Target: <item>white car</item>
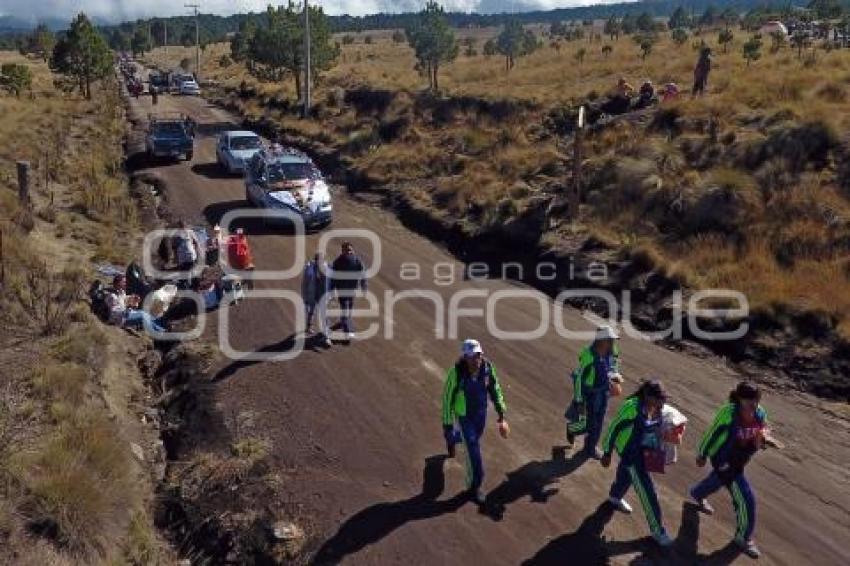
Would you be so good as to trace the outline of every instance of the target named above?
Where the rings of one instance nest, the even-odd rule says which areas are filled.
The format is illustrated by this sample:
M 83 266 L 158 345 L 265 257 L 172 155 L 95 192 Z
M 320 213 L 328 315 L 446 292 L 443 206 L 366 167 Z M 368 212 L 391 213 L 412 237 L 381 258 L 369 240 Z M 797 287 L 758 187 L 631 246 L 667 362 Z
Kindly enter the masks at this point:
M 216 155 L 217 163 L 230 174 L 240 173 L 244 172 L 246 165 L 257 153 L 263 149 L 262 139 L 255 133 L 248 131 L 226 131 L 219 136 L 216 148 Z
M 201 94 L 199 86 L 195 80 L 188 80 L 181 83 L 179 91 L 181 95 L 197 96 Z

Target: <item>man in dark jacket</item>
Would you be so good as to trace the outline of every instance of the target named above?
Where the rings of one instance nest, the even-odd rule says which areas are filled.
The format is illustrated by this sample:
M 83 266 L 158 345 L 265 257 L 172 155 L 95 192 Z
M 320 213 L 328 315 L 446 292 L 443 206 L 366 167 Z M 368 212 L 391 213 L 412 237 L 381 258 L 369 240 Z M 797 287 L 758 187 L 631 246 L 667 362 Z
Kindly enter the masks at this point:
M 353 308 L 354 299 L 358 289 L 367 292 L 366 270 L 360 258 L 356 255 L 352 244 L 346 241 L 342 245 L 342 252 L 333 263 L 331 269 L 331 288 L 336 294 L 339 301 L 342 314 L 340 318 L 340 324 L 348 339 L 354 339 L 354 328 L 351 319 L 351 312 Z

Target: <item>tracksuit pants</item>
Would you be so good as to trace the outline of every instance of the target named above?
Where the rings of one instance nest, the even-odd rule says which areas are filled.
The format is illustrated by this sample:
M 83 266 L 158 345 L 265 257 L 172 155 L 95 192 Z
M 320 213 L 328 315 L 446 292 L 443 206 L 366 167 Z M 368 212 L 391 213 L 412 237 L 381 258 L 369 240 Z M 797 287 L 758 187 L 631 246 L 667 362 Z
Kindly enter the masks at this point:
M 691 495 L 698 500 L 704 499 L 725 486 L 731 494 L 736 515 L 736 538 L 743 541 L 749 541 L 754 531 L 756 519 L 756 508 L 755 497 L 750 485 L 743 472 L 739 473 L 726 482 L 717 471 L 713 470 L 708 476 L 691 490 Z
M 467 471 L 466 484 L 469 489 L 476 490 L 480 488 L 483 482 L 484 476 L 483 460 L 481 454 L 480 440 L 483 435 L 485 427 L 485 418 L 478 418 L 462 417 L 458 419 L 463 441 L 466 449 L 467 459 Z
M 615 480 L 611 487 L 609 495 L 618 500 L 623 498 L 630 487 L 634 486 L 647 520 L 652 535 L 659 535 L 665 532 L 663 527 L 661 510 L 651 475 L 646 471 L 641 454 L 634 458 L 620 459 L 617 470 Z
M 569 432 L 575 435 L 586 434 L 584 449 L 587 452 L 592 453 L 597 446 L 603 430 L 604 420 L 607 413 L 607 409 L 609 398 L 607 391 L 588 395 L 585 400 L 585 415 L 577 421 L 568 423 L 568 428 Z

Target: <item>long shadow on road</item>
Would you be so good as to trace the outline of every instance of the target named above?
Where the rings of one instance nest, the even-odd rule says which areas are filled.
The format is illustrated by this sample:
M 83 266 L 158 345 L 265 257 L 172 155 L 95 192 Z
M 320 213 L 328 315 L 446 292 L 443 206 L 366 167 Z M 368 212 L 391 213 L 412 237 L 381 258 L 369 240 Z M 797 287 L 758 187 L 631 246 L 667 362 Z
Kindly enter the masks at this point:
M 212 382 L 218 382 L 224 380 L 232 376 L 238 371 L 264 362 L 257 360 L 242 360 L 236 359 L 222 369 L 213 377 Z M 263 353 L 272 355 L 291 351 L 295 345 L 297 336 L 296 334 L 292 334 L 279 342 L 268 345 L 254 352 L 257 354 Z
M 295 235 L 296 231 L 292 225 L 284 222 L 277 222 L 273 221 L 265 222 L 262 218 L 250 216 L 258 209 L 251 206 L 246 200 L 236 200 L 216 202 L 204 207 L 203 214 L 207 221 L 211 225 L 221 224 L 222 218 L 229 212 L 239 210 L 244 211 L 245 216 L 240 215 L 235 218 L 231 226 L 225 227 L 233 231 L 237 228 L 243 228 L 246 234 L 250 236 L 271 235 Z
M 426 458 L 423 473 L 422 492 L 410 498 L 398 501 L 381 503 L 368 507 L 349 518 L 339 529 L 336 534 L 325 542 L 313 557 L 311 564 L 316 565 L 337 564 L 346 557 L 360 551 L 365 547 L 381 540 L 397 529 L 410 522 L 434 518 L 444 514 L 457 511 L 469 500 L 465 493 L 461 493 L 449 499 L 441 501 L 436 500 L 444 490 L 445 484 L 443 470 L 446 455 L 437 455 Z
M 681 525 L 673 546 L 668 549 L 661 549 L 649 536 L 626 541 L 606 541 L 603 535 L 604 529 L 615 513 L 614 507 L 606 501 L 601 504 L 592 515 L 588 516 L 575 532 L 562 536 L 550 542 L 534 556 L 522 563 L 527 566 L 539 566 L 573 564 L 588 564 L 601 565 L 610 564 L 611 557 L 627 554 L 640 553 L 629 562 L 634 566 L 649 565 L 686 565 L 701 564 L 715 566 L 728 566 L 741 554 L 733 542 L 708 555 L 698 553 L 699 523 L 699 513 L 696 506 L 688 502 L 683 504 Z
M 548 461 L 532 461 L 513 471 L 508 473 L 506 479 L 488 494 L 484 505 L 480 511 L 494 520 L 499 521 L 503 519 L 507 506 L 527 496 L 535 503 L 545 503 L 550 497 L 558 492 L 557 488 L 552 485 L 559 479 L 565 477 L 578 469 L 587 459 L 580 453 L 576 453 L 571 459 L 566 459 L 564 447 L 553 447 L 552 452 L 552 459 Z

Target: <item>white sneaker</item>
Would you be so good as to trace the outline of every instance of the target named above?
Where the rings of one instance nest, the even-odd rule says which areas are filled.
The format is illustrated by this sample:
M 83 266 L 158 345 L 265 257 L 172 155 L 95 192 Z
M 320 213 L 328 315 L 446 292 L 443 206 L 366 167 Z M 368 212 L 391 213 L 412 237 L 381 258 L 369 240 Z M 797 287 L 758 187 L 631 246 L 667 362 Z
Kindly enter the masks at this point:
M 609 497 L 608 500 L 615 508 L 617 510 L 623 513 L 628 514 L 632 514 L 632 507 L 623 499 L 617 499 L 613 497 Z
M 348 332 L 347 335 L 347 337 L 349 340 L 353 340 L 355 337 L 355 333 L 353 332 Z
M 672 538 L 665 532 L 660 532 L 662 533 L 653 535 L 653 537 L 657 544 L 662 547 L 667 547 L 672 546 L 674 542 Z

